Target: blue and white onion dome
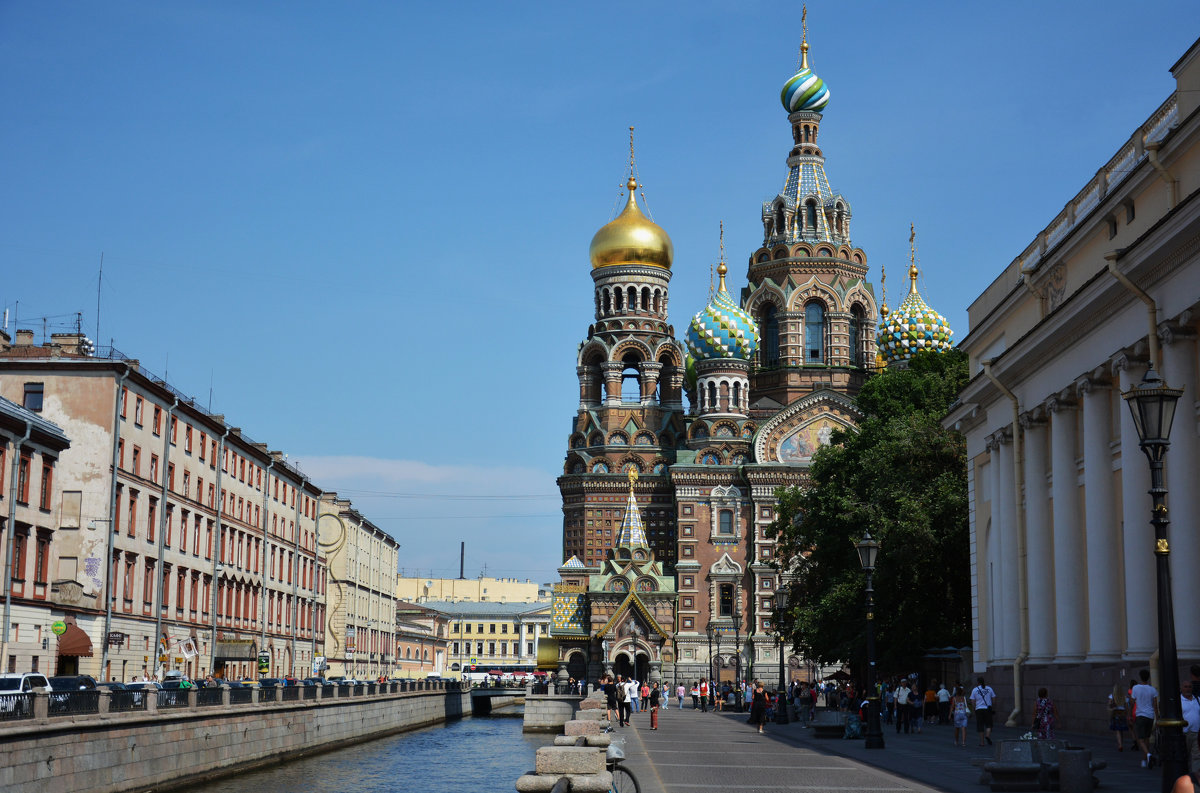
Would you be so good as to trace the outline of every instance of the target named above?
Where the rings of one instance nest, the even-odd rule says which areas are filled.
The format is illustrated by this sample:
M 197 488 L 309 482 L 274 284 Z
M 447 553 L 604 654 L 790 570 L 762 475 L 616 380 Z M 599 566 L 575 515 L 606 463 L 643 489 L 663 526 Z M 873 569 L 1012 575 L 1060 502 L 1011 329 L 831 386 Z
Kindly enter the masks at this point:
M 807 40 L 802 45 L 802 59 L 800 69 L 784 85 L 781 92 L 781 100 L 784 107 L 789 113 L 801 111 L 821 112 L 829 102 L 830 92 L 824 81 L 811 71 L 807 62 Z
M 884 306 L 877 341 L 878 350 L 885 362 L 905 360 L 922 350 L 946 351 L 952 348 L 953 332 L 945 318 L 927 305 L 916 289 L 917 268 L 914 263 L 910 268 L 910 292 L 894 313 L 888 314 Z
M 739 307 L 727 290 L 725 283 L 726 265 L 722 262 L 718 267 L 720 281 L 719 288 L 709 305 L 695 315 L 690 322 L 686 337 L 687 346 L 691 356 L 698 361 L 725 358 L 750 359 L 758 345 L 759 335 L 757 325 L 750 315 Z

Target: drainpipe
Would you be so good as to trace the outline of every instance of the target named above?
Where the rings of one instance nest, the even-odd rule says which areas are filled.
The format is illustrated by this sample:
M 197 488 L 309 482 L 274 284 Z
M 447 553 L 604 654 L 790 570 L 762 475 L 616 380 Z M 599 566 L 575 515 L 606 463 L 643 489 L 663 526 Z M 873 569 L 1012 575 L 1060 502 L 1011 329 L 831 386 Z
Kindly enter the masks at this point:
M 215 673 L 216 649 L 216 638 L 218 622 L 219 593 L 218 580 L 218 569 L 220 556 L 223 545 L 221 535 L 223 528 L 223 506 L 224 502 L 222 487 L 222 460 L 226 440 L 232 428 L 226 425 L 225 430 L 220 439 L 220 443 L 215 462 L 216 472 L 215 490 L 217 499 L 216 514 L 216 522 L 211 549 L 213 555 L 212 562 L 212 571 L 211 616 L 212 622 L 210 644 L 211 651 L 210 658 L 210 672 Z
M 268 519 L 270 487 L 270 476 L 276 459 L 272 456 L 266 471 L 262 509 L 262 527 L 263 535 L 262 556 L 260 572 L 261 578 L 260 597 L 261 646 L 265 648 L 267 639 L 266 635 L 267 627 L 267 590 L 266 586 L 267 576 L 267 555 L 269 542 L 268 525 Z
M 121 428 L 120 419 L 124 383 L 131 373 L 131 367 L 124 362 L 125 371 L 117 380 L 113 417 L 112 476 L 110 487 L 108 531 L 106 545 L 106 560 L 105 611 L 104 632 L 101 639 L 102 645 L 101 676 L 113 677 L 108 669 L 109 659 L 108 635 L 111 631 L 114 590 L 113 550 L 114 534 L 120 527 L 116 525 L 117 493 L 117 482 L 120 460 L 119 456 Z
M 1107 265 L 1107 270 L 1127 289 L 1133 293 L 1146 304 L 1149 327 L 1148 339 L 1150 367 L 1156 370 L 1160 376 L 1165 378 L 1160 355 L 1158 335 L 1158 308 L 1155 300 L 1117 269 L 1117 261 L 1121 255 L 1121 251 L 1112 251 L 1104 255 Z
M 169 469 L 169 455 L 173 414 L 180 401 L 176 396 L 173 405 L 167 410 L 163 432 L 163 449 L 161 460 L 162 487 L 160 493 L 160 508 L 157 544 L 157 574 L 158 580 L 156 588 L 157 595 L 155 604 L 156 622 L 155 636 L 157 660 L 167 653 L 158 651 L 169 649 L 169 643 L 164 648 L 162 636 L 162 618 L 165 578 L 165 540 L 169 487 L 168 473 Z
M 983 374 L 1011 401 L 1014 451 L 1013 459 L 1014 477 L 1014 501 L 1016 522 L 1018 565 L 1018 590 L 1020 637 L 1020 651 L 1013 663 L 1014 708 L 1006 722 L 1006 726 L 1016 726 L 1022 723 L 1023 681 L 1023 667 L 1029 655 L 1028 601 L 1027 580 L 1026 522 L 1022 502 L 1022 493 L 1024 489 L 1023 472 L 1023 436 L 1019 422 L 1020 408 L 1018 398 L 993 375 L 991 368 L 994 359 L 989 359 L 981 362 Z
M 8 639 L 10 632 L 11 606 L 11 587 L 12 551 L 15 527 L 18 478 L 22 448 L 29 439 L 32 431 L 32 420 L 26 419 L 25 435 L 13 445 L 12 468 L 8 493 L 9 503 L 9 515 L 4 534 L 5 544 L 5 565 L 3 571 L 4 607 L 3 633 L 0 637 L 0 657 L 7 657 Z
M 1178 179 L 1173 176 L 1161 162 L 1158 155 L 1162 145 L 1162 140 L 1145 143 L 1144 148 L 1148 161 L 1159 174 L 1168 186 L 1168 197 L 1169 209 L 1175 209 L 1178 199 Z

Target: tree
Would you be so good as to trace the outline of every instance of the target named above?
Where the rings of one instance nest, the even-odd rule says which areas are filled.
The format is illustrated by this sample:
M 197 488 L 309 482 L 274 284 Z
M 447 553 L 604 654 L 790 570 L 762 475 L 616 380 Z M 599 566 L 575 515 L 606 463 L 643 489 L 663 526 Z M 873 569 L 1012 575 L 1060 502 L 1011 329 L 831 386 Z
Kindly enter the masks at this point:
M 928 647 L 967 644 L 970 638 L 969 539 L 965 441 L 961 434 L 939 424 L 967 380 L 967 355 L 955 349 L 946 353 L 922 352 L 912 359 L 907 369 L 888 369 L 868 380 L 855 401 L 864 418 L 856 431 L 835 431 L 830 442 L 813 456 L 808 487 L 778 489 L 779 510 L 767 533 L 777 538 L 777 565 L 792 582 L 784 627 L 794 647 L 818 662 L 865 662 L 865 578 L 854 545 L 868 529 L 880 545 L 874 576 L 877 660 L 881 671 L 911 672 Z

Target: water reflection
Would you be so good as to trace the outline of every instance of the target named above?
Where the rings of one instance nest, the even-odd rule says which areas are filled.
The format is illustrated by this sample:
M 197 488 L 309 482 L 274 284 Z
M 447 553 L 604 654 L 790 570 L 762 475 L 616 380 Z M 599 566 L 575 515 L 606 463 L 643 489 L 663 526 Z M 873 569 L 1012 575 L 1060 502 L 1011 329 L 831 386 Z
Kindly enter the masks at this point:
M 501 709 L 489 717 L 474 717 L 387 737 L 359 745 L 189 788 L 189 793 L 316 793 L 350 791 L 357 793 L 391 793 L 402 790 L 418 790 L 424 793 L 461 793 L 465 791 L 512 791 L 519 776 L 533 769 L 536 748 L 553 744 L 553 734 L 522 734 L 523 711 L 520 707 Z

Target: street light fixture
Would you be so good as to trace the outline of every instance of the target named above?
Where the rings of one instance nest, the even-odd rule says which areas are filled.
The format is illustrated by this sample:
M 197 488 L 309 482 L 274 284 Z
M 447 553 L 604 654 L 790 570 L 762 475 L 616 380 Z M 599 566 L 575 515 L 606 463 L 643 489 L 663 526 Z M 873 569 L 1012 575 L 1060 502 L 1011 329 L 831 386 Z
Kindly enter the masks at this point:
M 735 601 L 733 613 L 731 617 L 735 631 L 735 696 L 737 713 L 743 712 L 744 694 L 742 690 L 741 669 L 741 648 L 740 633 L 742 621 L 740 602 Z
M 706 632 L 708 641 L 709 685 L 709 695 L 710 703 L 712 705 L 714 680 L 713 675 L 714 664 L 713 647 L 713 640 L 717 632 L 711 621 L 706 625 Z
M 789 593 L 787 588 L 781 584 L 775 591 L 775 625 L 778 643 L 779 661 L 779 677 L 778 700 L 776 706 L 776 724 L 789 724 L 787 709 L 788 694 L 785 673 L 783 614 L 785 614 L 789 598 Z
M 868 663 L 867 686 L 868 717 L 865 738 L 865 749 L 884 749 L 884 740 L 880 722 L 880 702 L 878 692 L 876 688 L 873 583 L 873 574 L 880 544 L 872 538 L 868 530 L 860 541 L 855 544 L 861 565 L 866 574 L 866 594 L 867 598 L 866 629 Z
M 1129 405 L 1141 447 L 1149 462 L 1151 477 L 1150 494 L 1153 500 L 1151 524 L 1154 528 L 1155 543 L 1160 676 L 1160 715 L 1155 725 L 1162 730 L 1160 750 L 1163 773 L 1162 789 L 1165 793 L 1172 788 L 1176 779 L 1188 772 L 1189 757 L 1183 730 L 1185 724 L 1181 712 L 1178 665 L 1169 561 L 1169 545 L 1167 536 L 1168 512 L 1165 502 L 1166 490 L 1163 483 L 1163 465 L 1176 406 L 1184 390 L 1168 387 L 1150 365 L 1140 384 L 1121 394 Z

